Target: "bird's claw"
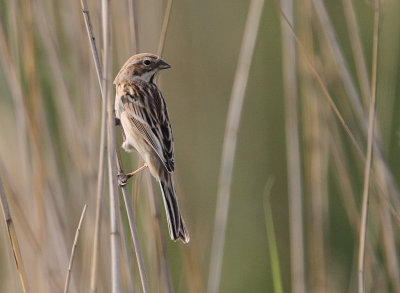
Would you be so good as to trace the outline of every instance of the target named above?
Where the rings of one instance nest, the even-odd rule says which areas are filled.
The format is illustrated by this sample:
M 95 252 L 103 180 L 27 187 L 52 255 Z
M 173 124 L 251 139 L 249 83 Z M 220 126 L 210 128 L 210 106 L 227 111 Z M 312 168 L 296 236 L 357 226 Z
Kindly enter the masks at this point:
M 123 187 L 124 186 L 128 183 L 128 181 L 129 177 L 125 174 L 122 173 L 118 174 L 118 178 L 117 176 L 119 186 Z

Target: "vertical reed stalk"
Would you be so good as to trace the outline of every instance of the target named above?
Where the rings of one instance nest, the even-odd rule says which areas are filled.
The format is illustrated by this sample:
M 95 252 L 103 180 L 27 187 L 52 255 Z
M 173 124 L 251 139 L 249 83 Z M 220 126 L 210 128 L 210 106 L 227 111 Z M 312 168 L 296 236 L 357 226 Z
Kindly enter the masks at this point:
M 110 0 L 102 0 L 102 12 L 104 61 L 103 82 L 103 90 L 107 103 L 107 123 L 108 155 L 109 186 L 110 208 L 110 221 L 111 261 L 111 293 L 118 293 L 122 292 L 121 285 L 121 261 L 119 225 L 119 199 L 117 179 L 116 143 L 114 109 L 114 105 L 111 93 L 111 72 L 112 68 L 111 63 L 111 35 L 110 10 L 109 8 Z
M 173 0 L 168 0 L 167 6 L 166 8 L 162 26 L 160 36 L 158 48 L 157 53 L 158 56 L 162 56 L 163 50 L 165 45 L 165 41 L 167 32 L 168 24 L 169 26 L 169 21 L 173 3 Z
M 126 211 L 127 209 L 128 220 L 133 241 L 135 249 L 138 265 L 143 291 L 145 293 L 150 293 L 150 287 L 145 268 L 143 256 L 137 232 L 136 223 L 134 218 L 134 214 L 133 212 L 131 199 L 127 185 L 122 187 L 122 192 L 125 203 Z
M 295 41 L 291 35 L 290 32 L 283 19 L 281 19 L 282 45 L 283 76 L 285 99 L 285 121 L 287 168 L 288 177 L 289 213 L 290 238 L 291 274 L 292 292 L 298 293 L 302 293 L 306 292 L 304 259 L 304 241 L 303 236 L 304 232 L 303 223 L 303 205 L 302 184 L 301 180 L 302 176 L 299 139 L 298 98 L 297 77 L 296 79 L 297 65 L 297 59 Z M 284 0 L 280 2 L 283 13 L 287 16 L 289 22 L 293 24 L 294 15 L 293 8 L 293 0 Z
M 147 275 L 145 268 L 142 250 L 140 244 L 139 238 L 137 232 L 136 224 L 133 210 L 132 206 L 131 197 L 127 184 L 121 187 L 122 193 L 125 204 L 125 206 L 127 213 L 129 225 L 132 238 L 135 249 L 139 271 L 141 281 L 143 290 L 144 293 L 150 293 L 150 287 Z M 119 150 L 117 148 L 116 152 L 117 158 L 117 162 L 118 174 L 124 174 L 122 163 Z
M 101 226 L 101 215 L 102 205 L 104 193 L 104 183 L 105 171 L 107 167 L 106 163 L 107 147 L 107 102 L 104 96 L 102 100 L 101 115 L 101 120 L 100 147 L 98 169 L 97 185 L 96 200 L 96 209 L 95 224 L 93 242 L 92 260 L 90 280 L 90 289 L 92 293 L 97 292 L 97 277 L 98 269 L 99 243 L 100 234 Z
M 327 280 L 329 276 L 326 272 L 326 268 L 325 263 L 327 259 L 326 250 L 328 250 L 328 244 L 325 240 L 325 235 L 328 235 L 327 225 L 328 213 L 327 204 L 328 160 L 328 147 L 329 129 L 327 129 L 327 122 L 331 117 L 329 114 L 330 110 L 324 101 L 319 98 L 321 92 L 319 88 L 315 86 L 312 76 L 305 63 L 303 54 L 299 54 L 299 79 L 301 99 L 302 122 L 302 126 L 304 158 L 304 183 L 305 187 L 304 191 L 307 196 L 304 201 L 308 210 L 305 220 L 307 227 L 305 230 L 308 255 L 306 253 L 307 263 L 307 269 L 308 291 L 317 293 L 327 292 Z M 302 40 L 305 47 L 315 62 L 318 58 L 315 48 L 316 41 L 312 26 L 313 12 L 311 1 L 308 0 L 303 2 L 299 7 L 298 26 L 299 35 Z
M 95 66 L 102 98 L 101 115 L 100 151 L 99 153 L 98 174 L 97 181 L 95 226 L 94 231 L 92 256 L 92 260 L 90 280 L 90 292 L 95 293 L 97 290 L 97 282 L 99 247 L 99 238 L 101 226 L 101 213 L 104 190 L 104 179 L 106 167 L 107 143 L 106 136 L 107 138 L 107 103 L 104 91 L 103 90 L 102 81 L 103 73 L 96 42 L 93 32 L 90 16 L 86 0 L 81 0 L 81 6 L 91 50 Z
M 222 157 L 218 188 L 214 231 L 211 251 L 210 266 L 208 280 L 208 293 L 215 293 L 219 292 L 225 237 L 227 222 L 230 197 L 230 192 L 234 162 L 237 139 L 242 108 L 253 54 L 258 32 L 264 0 L 251 0 L 249 9 L 237 67 L 233 84 L 228 112 L 222 153 Z
M 361 226 L 359 240 L 358 275 L 358 293 L 365 293 L 364 268 L 365 270 L 365 249 L 366 243 L 368 211 L 369 193 L 369 182 L 371 170 L 372 150 L 372 145 L 374 133 L 375 116 L 377 73 L 379 35 L 380 27 L 380 0 L 375 0 L 374 26 L 373 45 L 372 67 L 371 84 L 371 96 L 369 108 L 368 131 L 368 136 L 366 160 L 364 176 L 363 197 L 361 220 Z
M 96 43 L 96 40 L 93 33 L 92 25 L 89 12 L 87 5 L 87 1 L 85 0 L 81 0 L 81 3 L 82 11 L 89 40 L 89 42 L 96 69 L 96 71 L 100 88 L 100 89 L 103 95 L 103 85 L 102 81 L 103 75 L 100 59 Z
M 119 222 L 121 229 L 122 254 L 122 270 L 123 274 L 128 280 L 128 287 L 124 289 L 129 292 L 133 292 L 136 290 L 135 283 L 135 277 L 134 262 L 133 251 L 130 250 L 131 247 L 129 243 L 130 239 L 127 237 L 126 228 L 126 222 L 123 216 L 123 208 L 120 204 L 120 215 Z M 125 261 L 125 266 L 123 265 Z
M 0 178 L 0 200 L 4 218 L 7 228 L 9 238 L 10 242 L 12 248 L 17 270 L 19 274 L 20 279 L 24 293 L 29 292 L 28 288 L 28 284 L 24 267 L 21 253 L 14 225 L 9 208 L 8 203 L 3 185 L 1 177 Z
M 131 32 L 132 40 L 134 44 L 134 53 L 136 54 L 140 52 L 139 32 L 138 27 L 137 8 L 137 1 L 135 0 L 130 0 L 129 3 L 129 16 L 130 14 L 129 20 L 130 28 Z

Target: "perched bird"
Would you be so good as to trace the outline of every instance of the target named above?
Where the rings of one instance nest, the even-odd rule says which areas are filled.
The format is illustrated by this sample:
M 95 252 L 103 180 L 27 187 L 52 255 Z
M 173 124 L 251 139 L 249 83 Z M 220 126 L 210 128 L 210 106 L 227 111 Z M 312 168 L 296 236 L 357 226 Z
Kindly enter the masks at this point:
M 167 217 L 169 233 L 172 240 L 180 239 L 185 243 L 189 243 L 189 236 L 180 212 L 174 185 L 174 146 L 172 130 L 166 105 L 162 94 L 155 82 L 155 76 L 160 70 L 170 68 L 169 64 L 156 55 L 145 53 L 135 55 L 128 59 L 119 72 L 114 81 L 116 88 L 115 113 L 117 122 L 121 124 L 124 140 L 122 146 L 127 152 L 135 148 L 146 164 L 134 172 L 122 175 L 119 179 L 121 185 L 126 184 L 128 178 L 147 167 L 160 184 Z

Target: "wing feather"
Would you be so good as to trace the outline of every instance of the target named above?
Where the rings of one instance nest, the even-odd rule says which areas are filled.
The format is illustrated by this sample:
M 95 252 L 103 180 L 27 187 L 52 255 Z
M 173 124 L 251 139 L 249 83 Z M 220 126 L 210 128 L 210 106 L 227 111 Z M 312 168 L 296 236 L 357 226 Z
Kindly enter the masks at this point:
M 136 82 L 125 86 L 121 99 L 123 107 L 122 110 L 126 112 L 133 125 L 142 136 L 147 143 L 152 147 L 159 157 L 168 171 L 173 173 L 174 169 L 174 150 L 172 130 L 166 105 L 162 95 L 156 84 L 148 83 Z

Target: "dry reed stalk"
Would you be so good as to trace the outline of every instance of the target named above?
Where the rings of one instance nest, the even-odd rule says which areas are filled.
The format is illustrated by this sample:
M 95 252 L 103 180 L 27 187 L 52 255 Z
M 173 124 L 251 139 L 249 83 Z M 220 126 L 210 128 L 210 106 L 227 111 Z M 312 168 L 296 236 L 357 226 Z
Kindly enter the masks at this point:
M 121 187 L 121 188 L 127 214 L 128 218 L 128 222 L 130 227 L 130 230 L 135 250 L 139 272 L 143 290 L 144 293 L 150 293 L 150 287 L 145 267 L 143 255 L 138 235 L 136 225 L 134 214 L 132 206 L 131 197 L 127 184 Z M 122 162 L 120 155 L 119 149 L 116 149 L 116 159 L 118 174 L 124 174 Z M 123 127 L 120 125 L 121 129 Z
M 101 214 L 104 192 L 104 183 L 105 171 L 107 167 L 106 163 L 107 147 L 107 143 L 106 139 L 107 135 L 107 104 L 105 99 L 102 95 L 101 124 L 100 151 L 99 155 L 98 172 L 97 182 L 96 203 L 96 213 L 94 235 L 93 240 L 92 263 L 91 268 L 90 285 L 90 289 L 92 293 L 97 292 L 97 274 L 98 266 L 99 246 L 99 242 L 101 226 Z
M 168 0 L 167 6 L 165 12 L 162 26 L 160 36 L 157 52 L 158 57 L 159 56 L 163 56 L 162 55 L 164 49 L 166 36 L 169 23 L 170 16 L 172 8 L 173 2 L 173 0 Z
M 129 2 L 128 0 L 129 8 L 129 16 L 130 14 L 129 20 L 130 28 L 131 32 L 132 40 L 135 45 L 134 54 L 136 54 L 140 52 L 140 48 L 139 35 L 138 27 L 137 8 L 137 1 L 135 0 L 130 0 Z
M 226 230 L 230 197 L 230 192 L 236 147 L 240 118 L 253 54 L 258 32 L 264 0 L 251 0 L 239 57 L 231 94 L 226 125 L 222 154 L 221 166 L 219 178 L 214 231 L 212 243 L 209 274 L 207 293 L 215 293 L 219 291 Z
M 120 211 L 119 224 L 121 228 L 121 241 L 123 245 L 122 246 L 122 266 L 123 264 L 122 273 L 127 277 L 125 278 L 129 280 L 129 286 L 131 286 L 125 289 L 129 292 L 133 292 L 136 290 L 135 285 L 134 263 L 133 262 L 134 257 L 133 256 L 133 250 L 131 254 L 131 252 L 129 248 L 133 247 L 129 245 L 129 240 L 127 236 L 126 229 L 126 222 L 123 216 L 123 208 L 120 204 Z M 125 271 L 124 268 L 124 264 L 125 266 Z
M 327 219 L 329 218 L 327 206 L 328 159 L 329 131 L 327 122 L 330 117 L 330 110 L 324 101 L 319 98 L 321 91 L 315 84 L 306 63 L 302 59 L 303 55 L 299 54 L 299 60 L 300 70 L 299 74 L 300 78 L 300 88 L 302 104 L 301 112 L 303 113 L 302 118 L 303 147 L 304 153 L 304 174 L 305 194 L 309 196 L 305 198 L 307 213 L 305 220 L 308 226 L 306 239 L 308 253 L 307 268 L 308 292 L 326 292 L 329 274 L 326 273 L 327 270 L 325 264 L 327 260 L 326 253 L 328 249 L 325 237 L 328 233 Z M 303 1 L 303 3 L 298 9 L 300 13 L 298 24 L 299 35 L 303 41 L 303 43 L 310 55 L 316 64 L 318 59 L 314 44 L 315 40 L 312 26 L 313 16 L 311 1 Z
M 102 98 L 101 117 L 100 150 L 99 157 L 97 182 L 95 227 L 93 241 L 92 260 L 90 280 L 90 291 L 93 293 L 97 291 L 97 283 L 99 247 L 99 240 L 101 225 L 101 214 L 104 191 L 104 178 L 106 166 L 107 144 L 106 138 L 107 134 L 107 104 L 102 85 L 102 78 L 103 74 L 95 37 L 93 31 L 89 12 L 86 0 L 81 0 L 81 6 L 91 50 L 95 66 Z
M 127 214 L 128 218 L 128 221 L 133 242 L 135 248 L 135 252 L 137 260 L 138 268 L 143 290 L 144 293 L 150 293 L 150 287 L 147 275 L 145 268 L 143 255 L 138 236 L 134 214 L 132 206 L 131 197 L 127 184 L 121 187 L 121 188 Z M 124 174 L 123 166 L 119 149 L 116 149 L 116 158 L 117 168 L 118 174 Z
M 67 271 L 66 279 L 64 289 L 64 293 L 67 293 L 68 291 L 72 268 L 74 260 L 75 252 L 77 245 L 77 240 L 78 242 L 79 235 L 81 228 L 85 215 L 87 207 L 87 204 L 85 204 L 83 209 L 81 215 L 76 232 L 72 248 L 70 259 Z
M 373 43 L 372 68 L 371 81 L 371 96 L 369 108 L 368 131 L 368 136 L 366 160 L 364 178 L 363 197 L 360 232 L 359 239 L 358 275 L 358 293 L 365 293 L 364 273 L 365 265 L 365 251 L 366 243 L 368 211 L 369 193 L 369 183 L 371 170 L 372 152 L 375 121 L 375 114 L 376 96 L 378 51 L 380 24 L 380 0 L 375 0 L 374 26 Z
M 112 68 L 111 61 L 111 36 L 110 21 L 111 17 L 110 10 L 110 0 L 102 0 L 102 23 L 104 59 L 103 64 L 104 68 L 103 75 L 103 91 L 105 99 L 107 102 L 107 130 L 108 160 L 109 189 L 110 207 L 110 232 L 111 254 L 111 293 L 118 293 L 122 292 L 121 283 L 121 260 L 119 222 L 119 198 L 117 178 L 116 137 L 115 130 L 114 105 L 112 97 L 111 78 L 111 72 Z
M 327 106 L 318 99 L 316 95 L 309 95 L 311 104 L 309 109 L 312 122 L 309 124 L 311 133 L 310 142 L 310 150 L 308 166 L 308 183 L 311 207 L 311 212 L 309 212 L 310 221 L 309 244 L 309 257 L 310 261 L 309 278 L 309 292 L 328 292 L 327 281 L 329 274 L 326 273 L 326 253 L 329 249 L 327 242 L 325 240 L 325 236 L 328 232 L 327 218 L 329 220 L 329 209 L 327 208 L 328 156 L 327 134 L 328 134 L 325 118 L 326 109 L 323 108 Z
M 103 75 L 102 70 L 100 59 L 96 43 L 96 40 L 93 33 L 92 25 L 89 12 L 87 5 L 87 1 L 85 0 L 81 0 L 81 6 L 86 28 L 92 54 L 96 69 L 100 90 L 102 94 L 102 98 L 103 96 L 103 92 L 102 79 Z
M 144 293 L 150 293 L 150 287 L 147 275 L 145 268 L 143 255 L 138 235 L 137 231 L 135 218 L 133 210 L 133 205 L 131 201 L 131 196 L 128 188 L 128 184 L 121 187 L 121 188 L 127 214 L 128 218 L 128 221 L 133 242 L 135 248 L 135 252 L 137 260 L 138 268 L 143 290 Z M 122 162 L 119 150 L 117 148 L 116 152 L 117 158 L 117 164 L 118 174 L 124 174 Z
M 27 279 L 22 259 L 22 257 L 18 241 L 17 236 L 14 225 L 9 208 L 7 199 L 3 185 L 1 177 L 0 178 L 0 195 L 1 205 L 5 222 L 7 227 L 8 234 L 16 265 L 17 271 L 18 271 L 23 290 L 25 293 L 29 292 Z
M 134 219 L 134 214 L 133 212 L 131 199 L 127 185 L 122 187 L 122 192 L 125 203 L 126 211 L 127 209 L 128 220 L 133 241 L 135 249 L 138 265 L 143 291 L 145 293 L 150 293 L 150 288 L 149 283 L 145 269 L 144 261 L 140 244 L 139 239 L 137 232 L 136 223 Z
M 281 19 L 283 75 L 285 106 L 285 129 L 287 166 L 288 188 L 289 216 L 290 238 L 290 249 L 291 277 L 292 291 L 296 293 L 306 293 L 304 244 L 303 209 L 303 199 L 302 174 L 300 153 L 299 130 L 299 120 L 298 115 L 299 107 L 298 103 L 297 72 L 297 59 L 295 42 L 283 19 Z M 293 0 L 284 0 L 280 2 L 283 13 L 288 17 L 288 22 L 293 23 L 294 12 L 293 11 Z

